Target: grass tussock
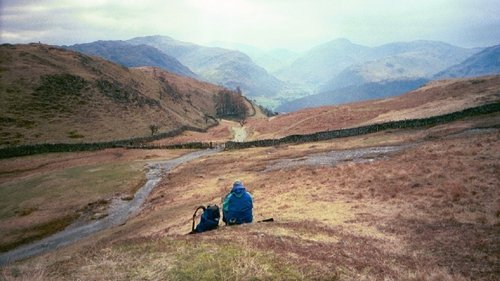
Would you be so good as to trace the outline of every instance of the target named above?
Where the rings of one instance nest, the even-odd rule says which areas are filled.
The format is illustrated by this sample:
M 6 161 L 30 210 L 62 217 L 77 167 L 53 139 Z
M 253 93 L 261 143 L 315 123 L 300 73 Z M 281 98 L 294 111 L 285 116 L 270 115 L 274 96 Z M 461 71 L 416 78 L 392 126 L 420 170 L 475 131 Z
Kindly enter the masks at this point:
M 3 281 L 43 281 L 48 279 L 47 276 L 45 267 L 39 264 L 32 267 L 20 266 L 21 267 L 14 266 L 0 269 L 0 280 Z

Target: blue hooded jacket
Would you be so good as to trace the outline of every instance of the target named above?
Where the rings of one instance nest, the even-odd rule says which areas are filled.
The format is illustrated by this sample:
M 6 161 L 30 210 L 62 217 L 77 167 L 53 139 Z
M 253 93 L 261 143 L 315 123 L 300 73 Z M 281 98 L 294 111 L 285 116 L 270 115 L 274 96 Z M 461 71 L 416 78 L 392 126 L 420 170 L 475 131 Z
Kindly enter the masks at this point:
M 245 188 L 240 181 L 235 182 L 231 191 L 225 198 L 223 205 L 223 221 L 228 225 L 234 224 L 251 223 L 253 220 L 253 199 L 251 195 Z

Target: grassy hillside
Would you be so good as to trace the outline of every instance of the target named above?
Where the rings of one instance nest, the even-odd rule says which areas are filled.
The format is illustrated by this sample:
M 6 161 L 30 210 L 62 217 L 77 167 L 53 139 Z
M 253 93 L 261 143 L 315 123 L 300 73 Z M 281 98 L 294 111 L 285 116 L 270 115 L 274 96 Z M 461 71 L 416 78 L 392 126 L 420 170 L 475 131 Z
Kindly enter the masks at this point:
M 146 181 L 145 166 L 148 162 L 158 158 L 175 158 L 186 152 L 178 150 L 162 151 L 149 150 L 149 151 L 116 149 L 96 152 L 65 153 L 31 156 L 0 161 L 0 228 L 2 232 L 0 239 L 0 253 L 32 241 L 38 240 L 63 229 L 68 225 L 77 221 L 81 222 L 94 220 L 105 216 L 108 207 L 114 199 L 119 198 L 126 200 L 133 198 L 134 194 Z
M 219 152 L 181 164 L 165 174 L 148 198 L 140 213 L 123 224 L 95 234 L 74 244 L 4 266 L 0 272 L 0 277 L 9 280 L 131 280 L 413 280 L 498 280 L 499 192 L 500 116 L 498 112 L 426 128 L 410 129 L 393 129 L 361 136 L 311 143 Z M 7 200 L 0 205 L 0 227 L 7 230 L 0 243 L 5 250 L 56 231 L 75 220 L 90 221 L 106 214 L 111 198 L 128 198 L 143 179 L 141 175 L 146 163 L 178 156 L 188 151 L 110 149 L 98 152 L 51 154 L 0 160 L 0 189 Z M 251 118 L 244 126 L 253 137 L 298 133 L 324 129 L 328 126 L 353 127 L 368 123 L 433 116 L 499 100 L 499 76 L 438 81 L 403 96 L 336 107 L 325 107 L 272 118 Z M 197 206 L 218 203 L 238 177 L 253 195 L 255 220 L 273 217 L 274 223 L 256 223 L 231 227 L 221 226 L 218 230 L 197 235 L 184 235 L 190 231 L 192 214 Z M 225 121 L 219 126 L 210 130 L 209 134 L 224 139 L 232 128 L 241 124 Z M 145 74 L 159 76 L 153 68 L 140 70 Z M 282 122 L 290 122 L 288 127 L 273 132 Z M 177 86 L 182 90 L 191 80 L 182 80 Z M 207 135 L 193 136 L 206 139 Z
M 68 143 L 105 141 L 152 135 L 151 125 L 157 127 L 159 134 L 186 125 L 203 129 L 216 124 L 215 120 L 204 117 L 215 115 L 214 95 L 223 89 L 214 85 L 179 76 L 154 68 L 128 68 L 97 58 L 56 47 L 38 44 L 22 45 L 0 45 L 1 76 L 0 81 L 0 113 L 0 146 L 54 142 Z
M 305 134 L 336 129 L 353 127 L 363 125 L 390 121 L 434 116 L 453 112 L 480 105 L 500 101 L 500 76 L 485 76 L 487 77 L 434 81 L 416 90 L 400 96 L 376 100 L 333 106 L 328 106 L 306 109 L 291 113 L 281 115 L 268 119 L 256 119 L 249 121 L 247 125 L 251 138 L 256 139 L 277 138 L 294 134 Z
M 361 82 L 358 84 L 345 87 L 308 96 L 287 102 L 285 102 L 276 109 L 279 112 L 290 112 L 305 108 L 317 107 L 355 102 L 358 101 L 376 99 L 400 95 L 409 91 L 416 89 L 425 84 L 429 80 L 423 79 L 402 79 L 400 80 L 382 81 L 365 83 Z
M 69 49 L 91 55 L 99 56 L 111 61 L 121 64 L 128 67 L 153 66 L 158 67 L 173 73 L 188 77 L 197 78 L 197 76 L 190 69 L 183 65 L 176 59 L 163 53 L 157 49 L 150 46 L 142 45 L 132 45 L 124 41 L 97 41 L 91 43 L 71 45 L 72 46 L 64 46 Z
M 219 153 L 178 166 L 161 181 L 149 198 L 140 214 L 126 223 L 70 246 L 4 267 L 2 272 L 7 280 L 19 278 L 62 280 L 74 279 L 95 280 L 410 280 L 496 280 L 498 275 L 498 185 L 499 135 L 498 114 L 417 130 L 398 130 L 318 143 L 243 150 Z M 219 230 L 191 236 L 184 235 L 190 231 L 192 212 L 199 204 L 218 203 L 235 178 L 241 178 L 255 199 L 255 220 L 274 217 L 275 223 L 259 223 L 230 227 L 221 226 Z M 365 150 L 396 147 L 392 152 L 376 152 L 363 156 Z
M 166 36 L 149 36 L 134 38 L 127 41 L 132 44 L 148 45 L 156 48 L 168 55 L 174 57 L 189 68 L 203 79 L 233 89 L 240 87 L 245 95 L 253 97 L 260 96 L 275 96 L 281 89 L 284 85 L 283 82 L 271 75 L 264 69 L 256 64 L 246 55 L 240 52 L 221 48 L 207 47 L 190 43 L 178 41 Z
M 500 45 L 496 45 L 485 49 L 480 52 L 473 55 L 468 58 L 462 62 L 458 64 L 454 65 L 443 71 L 435 75 L 435 79 L 440 79 L 454 77 L 472 77 L 488 75 L 500 74 Z

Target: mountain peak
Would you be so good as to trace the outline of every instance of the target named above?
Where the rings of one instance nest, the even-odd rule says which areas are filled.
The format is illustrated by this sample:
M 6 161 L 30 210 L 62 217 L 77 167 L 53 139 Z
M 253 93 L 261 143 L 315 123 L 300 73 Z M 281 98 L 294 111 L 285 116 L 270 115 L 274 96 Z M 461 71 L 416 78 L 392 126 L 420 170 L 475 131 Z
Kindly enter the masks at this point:
M 309 51 L 308 50 L 309 53 L 313 52 L 322 51 L 331 51 L 335 52 L 351 50 L 368 48 L 367 47 L 353 43 L 349 40 L 345 38 L 339 38 L 335 39 L 315 47 Z
M 341 44 L 352 44 L 352 43 L 349 39 L 345 38 L 341 37 L 343 38 L 337 38 L 330 41 L 330 43 Z

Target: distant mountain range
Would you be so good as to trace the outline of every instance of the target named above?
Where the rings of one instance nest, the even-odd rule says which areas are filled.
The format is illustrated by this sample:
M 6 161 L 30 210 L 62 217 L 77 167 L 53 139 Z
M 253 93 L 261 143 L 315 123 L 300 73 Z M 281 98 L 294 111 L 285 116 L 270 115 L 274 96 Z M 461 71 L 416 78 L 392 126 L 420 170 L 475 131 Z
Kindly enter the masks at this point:
M 402 89 L 413 90 L 425 81 L 434 79 L 498 73 L 498 46 L 485 49 L 477 48 L 467 49 L 436 41 L 419 41 L 391 43 L 375 47 L 369 47 L 353 43 L 346 39 L 337 39 L 313 48 L 303 53 L 298 53 L 282 49 L 264 51 L 248 45 L 219 42 L 212 43 L 210 47 L 179 41 L 167 36 L 139 37 L 124 41 L 99 41 L 91 43 L 75 45 L 68 47 L 88 54 L 97 55 L 126 66 L 153 65 L 184 76 L 193 77 L 232 89 L 239 87 L 245 95 L 269 107 L 282 110 L 296 108 L 301 104 L 305 106 L 327 104 L 390 96 L 400 93 Z M 307 103 L 308 95 L 312 100 Z
M 337 39 L 322 45 L 318 46 L 303 54 L 289 66 L 274 73 L 278 78 L 283 80 L 301 84 L 306 87 L 314 89 L 318 87 L 331 79 L 343 70 L 352 65 L 363 61 L 366 51 L 370 48 L 355 44 L 346 39 Z
M 458 64 L 454 65 L 443 71 L 438 73 L 433 77 L 436 79 L 450 78 L 465 77 L 471 77 L 495 74 L 500 74 L 500 44 L 492 47 L 487 48 L 480 52 L 471 56 L 464 61 Z
M 158 67 L 179 75 L 196 78 L 198 76 L 181 63 L 175 58 L 164 53 L 153 47 L 145 45 L 133 45 L 124 41 L 95 41 L 97 42 L 82 44 L 78 44 L 64 47 L 80 52 L 101 57 L 116 63 L 129 67 L 151 66 Z
M 168 55 L 174 57 L 192 70 L 201 78 L 206 81 L 224 86 L 233 89 L 240 87 L 244 94 L 250 97 L 260 96 L 273 97 L 283 88 L 284 83 L 268 73 L 265 69 L 254 63 L 251 58 L 242 52 L 214 47 L 207 47 L 190 43 L 178 41 L 166 36 L 149 36 L 147 37 L 139 37 L 128 40 L 127 42 L 136 45 L 148 45 L 156 48 Z
M 441 42 L 431 41 L 420 41 L 393 43 L 371 48 L 353 44 L 347 40 L 342 39 L 333 41 L 313 49 L 292 64 L 292 70 L 288 69 L 282 70 L 278 77 L 289 79 L 301 79 L 302 85 L 316 85 L 316 94 L 289 101 L 283 102 L 276 110 L 286 112 L 308 107 L 336 104 L 396 95 L 416 89 L 430 80 L 451 77 L 468 77 L 476 75 L 496 74 L 500 73 L 498 47 L 493 47 L 483 50 L 479 48 L 471 49 L 462 48 Z M 316 64 L 322 61 L 337 61 L 336 67 L 324 67 L 325 64 L 315 67 L 325 72 L 313 71 Z M 326 81 L 328 75 L 332 78 Z
M 249 45 L 236 43 L 226 42 L 221 42 L 219 41 L 210 43 L 210 46 L 223 48 L 233 50 L 237 50 L 244 53 L 250 57 L 256 64 L 266 69 L 269 73 L 273 73 L 279 70 L 288 66 L 300 57 L 300 53 L 296 52 L 286 49 L 275 49 L 267 51 Z
M 461 48 L 440 42 L 424 41 L 416 41 L 407 43 L 393 43 L 374 48 L 367 51 L 367 57 L 376 58 L 376 59 L 353 65 L 345 69 L 332 79 L 319 88 L 321 92 L 333 90 L 339 88 L 367 83 L 386 81 L 417 79 L 421 78 L 430 79 L 436 73 L 445 69 L 449 66 L 462 61 L 470 55 L 474 54 L 475 50 Z
M 275 109 L 279 112 L 290 112 L 305 108 L 317 107 L 327 105 L 341 104 L 365 100 L 375 99 L 399 95 L 418 88 L 422 86 L 430 80 L 423 78 L 419 78 L 415 79 L 374 82 L 365 83 L 332 90 L 332 91 L 312 95 L 284 103 Z
M 318 92 L 322 92 L 353 85 L 359 85 L 364 83 L 403 79 L 430 78 L 436 73 L 464 60 L 479 50 L 461 48 L 441 42 L 431 41 L 420 41 L 391 43 L 376 47 L 368 47 L 352 43 L 346 39 L 337 39 L 312 49 L 307 52 L 288 67 L 276 73 L 277 77 L 287 81 L 292 81 L 301 83 L 312 88 Z

